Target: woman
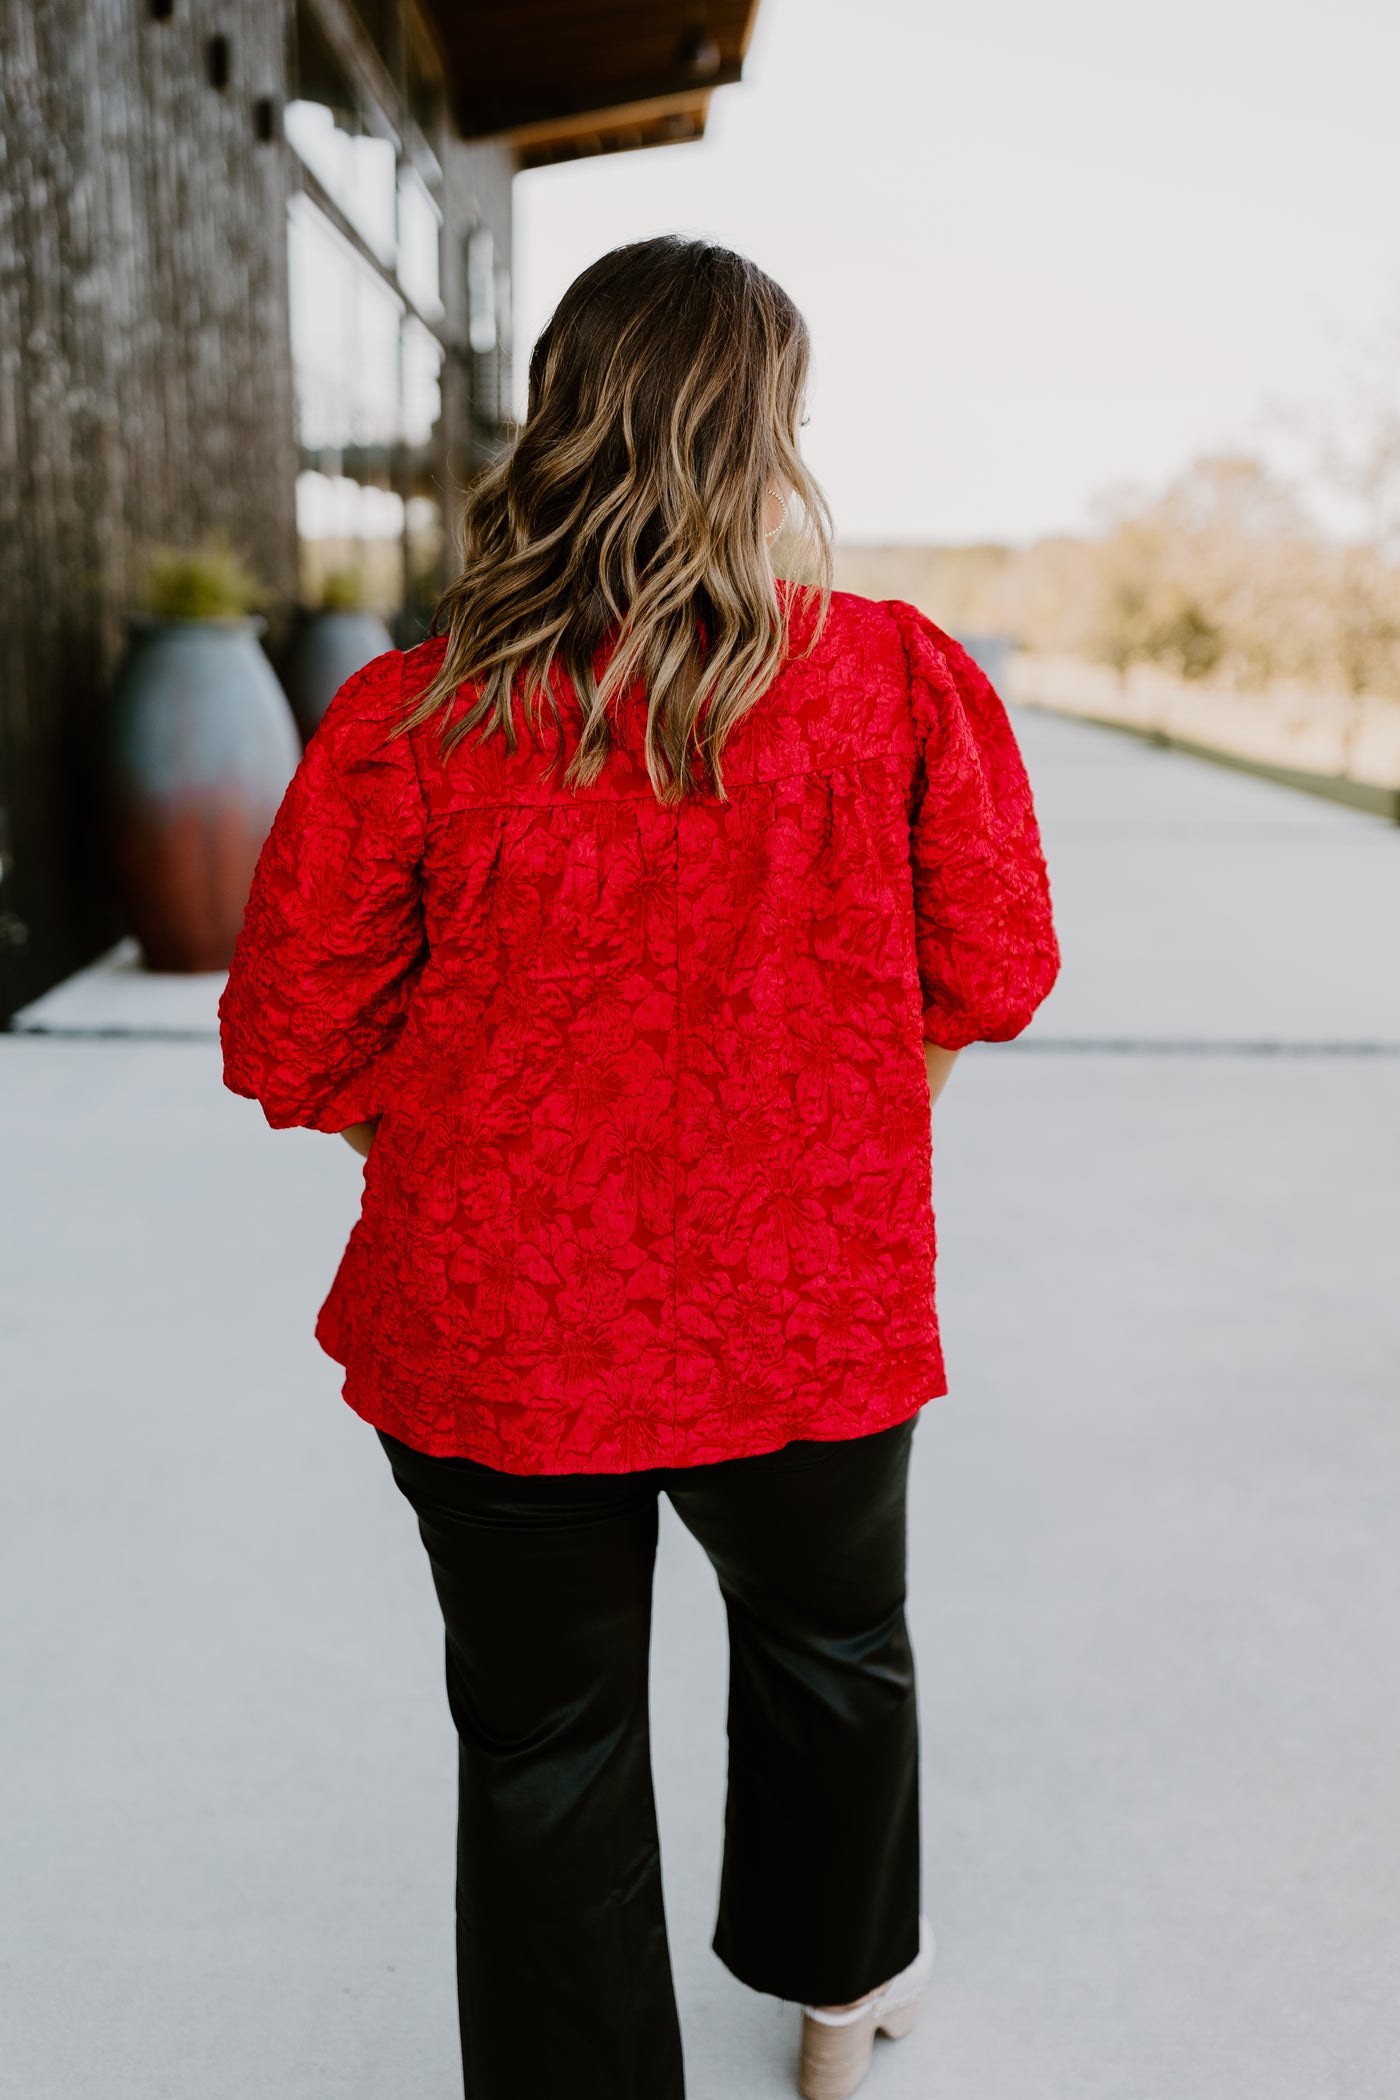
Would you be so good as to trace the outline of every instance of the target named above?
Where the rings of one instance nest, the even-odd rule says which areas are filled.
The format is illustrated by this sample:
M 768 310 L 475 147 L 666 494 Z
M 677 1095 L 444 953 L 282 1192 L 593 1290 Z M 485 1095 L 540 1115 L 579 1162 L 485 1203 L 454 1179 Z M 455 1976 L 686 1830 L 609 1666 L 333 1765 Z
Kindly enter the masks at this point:
M 436 639 L 375 661 L 341 690 L 310 746 L 264 850 L 222 1010 L 227 1084 L 260 1101 L 271 1124 L 342 1133 L 367 1159 L 363 1208 L 317 1329 L 418 1518 L 446 1624 L 448 1695 L 460 1742 L 457 1950 L 465 2087 L 472 2100 L 679 2100 L 684 2082 L 663 1915 L 647 1726 L 647 1650 L 658 1497 L 663 1491 L 716 1567 L 730 1626 L 729 1788 L 716 1952 L 749 1986 L 805 2005 L 801 2091 L 839 2100 L 865 2075 L 874 2035 L 914 2024 L 932 1956 L 920 1915 L 915 1687 L 904 1608 L 906 1470 L 916 1414 L 945 1384 L 934 1311 L 928 1108 L 965 1043 L 1015 1036 L 1048 990 L 1058 965 L 1030 791 L 1003 709 L 968 657 L 911 607 L 830 594 L 826 508 L 797 451 L 809 351 L 804 323 L 778 286 L 725 249 L 668 237 L 608 254 L 572 285 L 533 353 L 525 427 L 468 500 L 463 573 L 443 598 Z M 767 552 L 791 508 L 817 587 L 777 584 Z

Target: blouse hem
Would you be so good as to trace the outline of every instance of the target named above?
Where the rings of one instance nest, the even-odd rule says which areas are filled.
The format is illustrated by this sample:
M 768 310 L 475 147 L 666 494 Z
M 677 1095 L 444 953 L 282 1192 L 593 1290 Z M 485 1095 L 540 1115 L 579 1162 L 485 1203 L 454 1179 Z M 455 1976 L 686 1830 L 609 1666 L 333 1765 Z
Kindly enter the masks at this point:
M 350 1369 L 341 1392 L 346 1405 L 370 1426 L 428 1457 L 466 1458 L 513 1476 L 583 1474 L 612 1476 L 645 1471 L 688 1468 L 768 1454 L 794 1441 L 829 1442 L 853 1440 L 901 1425 L 949 1389 L 941 1370 L 896 1393 L 882 1390 L 878 1403 L 862 1409 L 859 1385 L 847 1385 L 833 1396 L 833 1409 L 842 1419 L 816 1423 L 796 1415 L 786 1423 L 772 1420 L 746 1434 L 724 1433 L 718 1450 L 714 1436 L 657 1435 L 644 1455 L 631 1463 L 578 1463 L 576 1454 L 539 1449 L 505 1452 L 488 1403 L 482 1405 L 479 1424 L 464 1418 L 459 1407 L 453 1431 L 436 1432 L 407 1421 L 377 1390 L 362 1391 Z

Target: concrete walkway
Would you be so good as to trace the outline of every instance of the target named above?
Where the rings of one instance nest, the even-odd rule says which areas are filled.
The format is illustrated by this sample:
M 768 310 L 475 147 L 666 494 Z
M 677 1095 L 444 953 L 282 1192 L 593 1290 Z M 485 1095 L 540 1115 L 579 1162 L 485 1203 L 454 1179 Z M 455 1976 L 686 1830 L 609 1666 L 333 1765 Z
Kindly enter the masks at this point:
M 924 2028 L 877 2053 L 870 2100 L 1395 2100 L 1400 2091 L 1399 1418 L 1400 831 L 1075 724 L 1022 722 L 1044 816 L 1066 947 L 1067 976 L 1024 1045 L 970 1054 L 936 1114 L 935 1158 L 952 1394 L 925 1414 L 916 1443 L 912 1609 L 925 1701 L 927 1903 L 941 1941 L 939 1984 Z M 310 1327 L 357 1204 L 357 1162 L 332 1140 L 266 1131 L 255 1109 L 220 1093 L 210 1042 L 0 1038 L 5 1452 L 0 1494 L 5 1763 L 0 1861 L 0 2087 L 28 2100 L 454 2100 L 456 2073 L 450 1934 L 454 1759 L 427 1568 L 372 1436 L 343 1408 Z M 796 2015 L 735 1986 L 709 1953 L 723 1782 L 723 1625 L 709 1570 L 670 1524 L 659 1575 L 654 1705 L 668 1898 L 693 2100 L 772 2100 L 790 2092 Z

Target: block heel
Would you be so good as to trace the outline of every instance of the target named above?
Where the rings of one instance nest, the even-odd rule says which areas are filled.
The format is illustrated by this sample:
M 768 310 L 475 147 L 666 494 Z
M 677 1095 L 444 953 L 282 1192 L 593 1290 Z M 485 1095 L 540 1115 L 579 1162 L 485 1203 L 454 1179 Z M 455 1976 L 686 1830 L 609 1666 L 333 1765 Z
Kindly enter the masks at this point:
M 895 2040 L 906 2036 L 917 2023 L 925 2000 L 933 1968 L 934 1941 L 926 1919 L 920 1919 L 920 1952 L 909 1967 L 863 2004 L 841 2013 L 804 2007 L 798 2086 L 804 2100 L 849 2100 L 868 2074 L 877 2032 Z

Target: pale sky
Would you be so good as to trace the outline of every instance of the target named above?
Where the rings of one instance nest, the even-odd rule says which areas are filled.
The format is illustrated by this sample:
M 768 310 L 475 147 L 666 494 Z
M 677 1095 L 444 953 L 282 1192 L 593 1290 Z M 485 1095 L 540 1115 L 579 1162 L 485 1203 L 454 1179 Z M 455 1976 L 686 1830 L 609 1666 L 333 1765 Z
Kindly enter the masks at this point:
M 658 231 L 700 232 L 749 253 L 787 287 L 812 326 L 816 366 L 805 447 L 846 539 L 961 541 L 1083 529 L 1106 485 L 1162 482 L 1203 449 L 1261 442 L 1276 407 L 1341 401 L 1378 343 L 1400 337 L 1400 4 L 1383 0 L 1175 0 L 1170 8 L 1131 0 L 965 0 L 958 7 L 907 0 L 762 0 L 744 83 L 715 94 L 705 141 L 530 173 L 516 181 L 517 328 L 522 356 L 570 278 L 605 248 Z

